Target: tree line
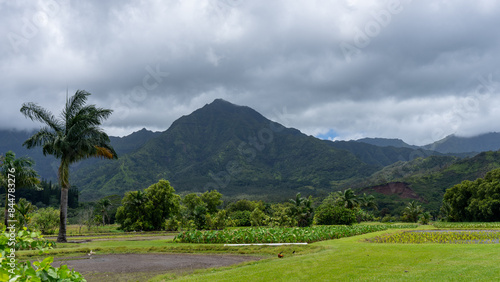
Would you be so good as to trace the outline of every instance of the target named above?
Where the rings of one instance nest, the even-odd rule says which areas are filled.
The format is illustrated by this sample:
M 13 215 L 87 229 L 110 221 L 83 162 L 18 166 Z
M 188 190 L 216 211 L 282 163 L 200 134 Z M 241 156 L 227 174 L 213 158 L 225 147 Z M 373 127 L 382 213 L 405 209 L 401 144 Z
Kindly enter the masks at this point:
M 477 221 L 488 222 L 500 221 L 500 169 L 496 169 L 487 173 L 484 178 L 479 178 L 473 181 L 466 180 L 448 189 L 444 195 L 442 208 L 441 209 L 448 221 L 468 221 L 473 222 Z

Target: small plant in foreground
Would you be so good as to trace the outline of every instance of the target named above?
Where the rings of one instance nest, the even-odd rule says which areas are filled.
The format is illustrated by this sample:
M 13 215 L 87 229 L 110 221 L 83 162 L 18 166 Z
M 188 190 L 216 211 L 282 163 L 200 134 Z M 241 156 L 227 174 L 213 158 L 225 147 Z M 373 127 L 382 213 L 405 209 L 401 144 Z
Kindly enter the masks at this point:
M 52 267 L 53 257 L 47 257 L 42 261 L 21 263 L 17 260 L 12 261 L 7 255 L 12 253 L 12 249 L 18 250 L 29 249 L 35 249 L 39 250 L 41 255 L 47 249 L 52 248 L 54 243 L 44 240 L 39 231 L 29 231 L 25 228 L 16 233 L 16 243 L 14 247 L 9 245 L 9 240 L 11 236 L 10 232 L 6 232 L 3 228 L 0 238 L 0 263 L 2 267 L 0 269 L 0 281 L 7 281 L 11 282 L 18 281 L 86 281 L 80 273 L 69 269 L 65 264 L 58 268 Z

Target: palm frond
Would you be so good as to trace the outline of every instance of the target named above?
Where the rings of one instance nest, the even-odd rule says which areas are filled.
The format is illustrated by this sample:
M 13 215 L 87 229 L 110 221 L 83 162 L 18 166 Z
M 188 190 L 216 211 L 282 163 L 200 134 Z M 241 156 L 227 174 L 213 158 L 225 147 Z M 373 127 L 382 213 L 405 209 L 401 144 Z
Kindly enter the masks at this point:
M 54 131 L 52 131 L 50 127 L 44 127 L 39 130 L 39 131 L 35 133 L 24 142 L 23 145 L 30 149 L 37 146 L 45 146 L 45 145 L 53 143 L 57 135 Z
M 98 127 L 102 122 L 105 119 L 112 113 L 112 110 L 98 109 L 92 106 L 83 108 L 73 117 L 67 121 L 66 133 L 69 138 L 72 139 L 72 135 L 78 137 L 82 135 L 81 131 L 90 128 L 94 128 L 102 132 L 102 130 Z
M 60 120 L 56 119 L 51 112 L 36 104 L 31 102 L 29 103 L 24 103 L 20 110 L 23 115 L 29 118 L 34 121 L 39 121 L 49 126 L 52 130 L 57 131 L 63 131 L 63 126 Z
M 77 115 L 77 114 L 80 110 L 85 104 L 89 95 L 92 95 L 88 92 L 83 90 L 77 90 L 75 94 L 67 101 L 64 109 L 62 113 L 65 121 L 66 120 L 67 121 L 73 119 L 71 118 Z
M 15 169 L 16 187 L 32 187 L 39 188 L 38 185 L 40 182 L 38 173 L 32 168 L 34 162 L 31 158 L 25 157 L 16 158 L 15 153 L 9 150 L 2 159 L 0 173 L 2 177 L 0 185 L 7 188 L 7 176 L 11 168 Z
M 96 150 L 95 157 L 100 157 L 108 159 L 112 159 L 114 158 L 114 154 L 107 148 L 103 147 L 95 146 Z

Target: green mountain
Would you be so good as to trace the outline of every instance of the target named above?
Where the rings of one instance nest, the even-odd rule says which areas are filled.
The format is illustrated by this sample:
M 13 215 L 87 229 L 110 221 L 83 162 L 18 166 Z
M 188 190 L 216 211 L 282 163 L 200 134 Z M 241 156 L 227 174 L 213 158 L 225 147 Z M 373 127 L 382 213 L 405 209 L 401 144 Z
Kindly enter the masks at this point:
M 92 159 L 72 166 L 71 183 L 79 188 L 82 201 L 96 200 L 102 197 L 115 194 L 122 195 L 127 191 L 143 189 L 163 178 L 169 180 L 179 193 L 200 192 L 215 188 L 226 196 L 270 200 L 281 200 L 293 197 L 298 191 L 305 195 L 325 196 L 330 192 L 352 187 L 361 193 L 373 193 L 383 206 L 395 210 L 400 208 L 410 199 L 420 200 L 430 210 L 438 210 L 444 190 L 466 179 L 472 180 L 499 166 L 500 152 L 485 152 L 473 157 L 462 158 L 417 147 L 409 147 L 401 140 L 371 140 L 367 142 L 345 141 L 332 142 L 305 135 L 293 128 L 288 128 L 267 119 L 249 107 L 235 105 L 221 99 L 217 100 L 177 120 L 165 132 L 152 132 L 144 129 L 124 137 L 111 137 L 111 143 L 119 154 L 119 160 Z M 43 178 L 55 180 L 59 162 L 51 156 L 44 157 L 40 149 L 28 150 L 21 145 L 32 133 L 27 131 L 0 131 L 0 153 L 11 149 L 19 156 L 30 156 L 37 162 L 35 167 Z M 495 140 L 495 134 L 488 134 L 482 144 L 477 138 L 467 147 L 447 151 L 478 151 L 485 144 L 492 145 Z M 465 153 L 450 153 L 461 156 Z
M 100 161 L 97 167 L 88 167 L 80 170 L 73 174 L 72 182 L 80 188 L 82 200 L 90 200 L 112 194 L 122 194 L 127 191 L 142 189 L 162 178 L 168 179 L 178 192 L 199 191 L 215 189 L 228 196 L 252 195 L 254 197 L 281 199 L 288 198 L 300 191 L 307 194 L 322 195 L 341 185 L 344 181 L 354 178 L 365 177 L 376 171 L 378 167 L 364 163 L 348 151 L 335 148 L 316 138 L 306 135 L 295 129 L 285 127 L 269 120 L 249 107 L 235 105 L 219 99 L 187 116 L 183 116 L 174 122 L 169 129 L 157 137 L 151 139 L 139 150 L 123 156 L 118 161 Z

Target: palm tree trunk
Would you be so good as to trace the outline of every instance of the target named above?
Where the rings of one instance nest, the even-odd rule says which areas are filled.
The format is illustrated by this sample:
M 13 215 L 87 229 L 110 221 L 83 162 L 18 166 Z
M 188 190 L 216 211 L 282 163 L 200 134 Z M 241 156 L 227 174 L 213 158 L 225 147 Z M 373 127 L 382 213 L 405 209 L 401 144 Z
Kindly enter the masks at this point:
M 68 195 L 68 188 L 66 187 L 61 187 L 61 194 L 60 215 L 60 223 L 59 232 L 57 240 L 57 242 L 67 242 L 66 235 L 67 224 L 66 223 L 67 219 L 67 215 Z
M 61 162 L 61 166 L 59 168 L 59 180 L 61 188 L 60 209 L 60 224 L 58 237 L 56 242 L 67 242 L 66 234 L 67 224 L 66 225 L 67 217 L 68 198 L 69 180 L 69 163 L 62 158 Z

